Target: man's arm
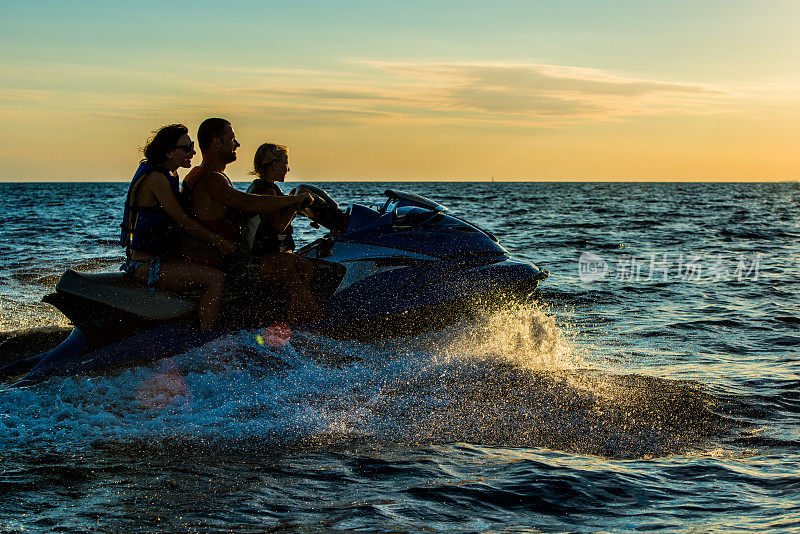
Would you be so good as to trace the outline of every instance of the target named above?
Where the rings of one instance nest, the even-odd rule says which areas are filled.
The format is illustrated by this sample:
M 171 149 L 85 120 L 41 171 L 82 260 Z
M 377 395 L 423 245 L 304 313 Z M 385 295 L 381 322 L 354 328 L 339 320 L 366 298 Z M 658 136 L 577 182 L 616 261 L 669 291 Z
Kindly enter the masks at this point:
M 307 193 L 296 195 L 278 196 L 249 194 L 236 190 L 223 175 L 218 173 L 210 173 L 203 178 L 207 194 L 225 206 L 244 213 L 255 214 L 271 212 L 285 208 L 299 209 L 303 206 L 313 202 L 313 197 Z
M 172 190 L 166 177 L 162 173 L 153 172 L 146 179 L 146 183 L 159 203 L 170 218 L 184 230 L 191 235 L 217 246 L 223 253 L 228 254 L 236 251 L 236 245 L 232 242 L 209 230 L 198 223 L 186 214 Z

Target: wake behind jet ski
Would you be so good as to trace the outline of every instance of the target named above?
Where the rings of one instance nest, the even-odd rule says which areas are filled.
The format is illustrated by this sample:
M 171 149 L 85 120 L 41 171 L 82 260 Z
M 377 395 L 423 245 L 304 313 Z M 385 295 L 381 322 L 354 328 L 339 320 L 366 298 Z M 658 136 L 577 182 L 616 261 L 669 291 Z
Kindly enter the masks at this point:
M 387 189 L 385 204 L 377 210 L 354 203 L 344 212 L 326 192 L 309 184 L 298 187 L 316 196 L 313 205 L 302 212 L 313 224 L 326 228 L 329 233 L 296 251 L 314 263 L 315 271 L 310 290 L 326 314 L 325 321 L 298 327 L 336 338 L 370 339 L 411 334 L 442 326 L 475 308 L 476 303 L 528 298 L 547 273 L 531 263 L 511 256 L 492 234 L 467 221 L 447 213 L 447 208 L 423 196 Z M 201 345 L 227 331 L 259 328 L 285 319 L 286 304 L 281 292 L 250 275 L 234 281 L 223 301 L 217 323 L 219 332 L 198 332 L 196 328 L 197 294 L 157 290 L 153 293 L 121 273 L 80 273 L 69 270 L 60 278 L 55 291 L 42 299 L 58 308 L 75 326 L 69 338 L 51 351 L 0 369 L 0 377 L 25 375 L 20 384 L 29 384 L 54 376 L 89 372 L 176 354 Z

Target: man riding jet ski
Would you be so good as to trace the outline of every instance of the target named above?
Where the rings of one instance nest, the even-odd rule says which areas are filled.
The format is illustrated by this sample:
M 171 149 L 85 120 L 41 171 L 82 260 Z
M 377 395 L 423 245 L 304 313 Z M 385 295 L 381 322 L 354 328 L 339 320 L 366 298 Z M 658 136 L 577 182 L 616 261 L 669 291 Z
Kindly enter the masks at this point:
M 331 337 L 365 339 L 412 334 L 439 327 L 473 309 L 475 303 L 528 298 L 549 272 L 509 255 L 492 234 L 467 221 L 447 213 L 447 208 L 425 197 L 400 191 L 386 190 L 387 201 L 378 210 L 354 203 L 344 212 L 326 192 L 309 184 L 297 187 L 315 196 L 313 204 L 301 212 L 315 224 L 328 229 L 328 234 L 295 251 L 315 265 L 310 290 L 326 316 L 324 320 L 298 328 L 317 331 Z M 70 337 L 53 350 L 0 370 L 0 377 L 28 372 L 21 384 L 31 383 L 53 376 L 89 372 L 124 364 L 180 353 L 209 341 L 222 333 L 196 331 L 197 295 L 156 290 L 153 294 L 121 273 L 86 274 L 68 270 L 61 278 L 53 292 L 42 299 L 56 306 L 75 325 Z M 256 277 L 244 277 L 233 284 L 222 303 L 217 325 L 223 331 L 258 328 L 286 319 L 285 296 Z

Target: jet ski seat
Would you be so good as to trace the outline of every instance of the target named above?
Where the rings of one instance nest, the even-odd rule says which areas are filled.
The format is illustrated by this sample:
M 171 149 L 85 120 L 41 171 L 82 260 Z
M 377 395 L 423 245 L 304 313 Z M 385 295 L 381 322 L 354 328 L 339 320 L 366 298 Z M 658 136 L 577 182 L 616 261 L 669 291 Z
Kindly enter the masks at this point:
M 124 273 L 82 273 L 71 270 L 67 270 L 57 284 L 56 291 L 102 304 L 155 320 L 170 320 L 192 313 L 196 308 L 195 300 L 183 297 L 171 292 L 155 291 L 152 295 L 143 284 L 132 279 Z

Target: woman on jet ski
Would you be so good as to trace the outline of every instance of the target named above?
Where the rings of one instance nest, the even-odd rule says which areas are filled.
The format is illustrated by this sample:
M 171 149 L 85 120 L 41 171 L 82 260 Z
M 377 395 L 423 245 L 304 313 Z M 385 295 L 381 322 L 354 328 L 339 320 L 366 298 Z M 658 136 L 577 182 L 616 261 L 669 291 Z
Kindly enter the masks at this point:
M 213 329 L 220 305 L 225 279 L 224 273 L 216 268 L 176 258 L 178 229 L 215 245 L 226 255 L 236 250 L 235 244 L 208 230 L 187 215 L 180 204 L 177 169 L 190 167 L 195 150 L 186 125 L 174 124 L 160 128 L 144 148 L 144 157 L 131 182 L 126 198 L 122 226 L 121 245 L 125 247 L 127 259 L 121 269 L 133 278 L 146 284 L 152 293 L 155 287 L 175 290 L 202 289 L 198 312 L 200 330 L 207 331 Z
M 252 242 L 252 254 L 254 258 L 260 258 L 259 274 L 262 279 L 280 286 L 286 291 L 289 304 L 288 320 L 292 323 L 299 323 L 321 319 L 323 314 L 309 288 L 314 270 L 312 262 L 307 259 L 292 253 L 295 247 L 291 223 L 297 212 L 294 208 L 287 208 L 253 217 L 248 223 L 249 241 Z M 264 143 L 257 150 L 254 157 L 254 169 L 251 173 L 258 177 L 248 188 L 247 193 L 270 195 L 285 195 L 275 182 L 283 182 L 289 170 L 287 147 L 271 143 Z

